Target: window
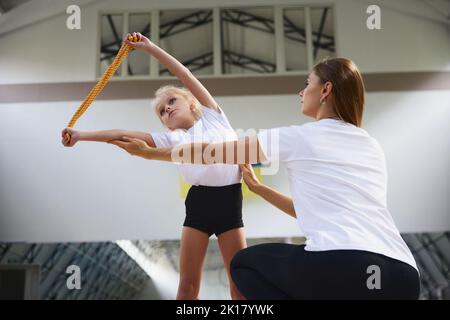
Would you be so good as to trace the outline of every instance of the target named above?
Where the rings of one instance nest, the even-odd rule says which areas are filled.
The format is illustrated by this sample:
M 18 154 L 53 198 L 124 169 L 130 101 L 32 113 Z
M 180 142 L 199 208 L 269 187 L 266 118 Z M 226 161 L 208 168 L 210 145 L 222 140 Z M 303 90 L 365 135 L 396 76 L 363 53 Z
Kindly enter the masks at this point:
M 150 56 L 146 52 L 138 51 L 133 51 L 133 53 L 128 55 L 127 62 L 128 62 L 127 71 L 128 75 L 132 76 L 135 75 L 150 75 Z M 129 25 L 128 32 L 139 32 L 146 37 L 151 38 L 150 35 L 151 15 L 148 13 L 138 13 L 134 14 L 129 14 Z
M 286 71 L 304 70 L 308 70 L 307 51 L 307 43 L 305 23 L 305 10 L 302 8 L 295 8 L 293 9 L 285 9 L 283 15 L 284 39 L 286 62 Z
M 160 47 L 172 55 L 195 74 L 202 75 L 213 73 L 213 14 L 212 10 L 164 10 L 160 12 Z M 160 64 L 160 70 L 159 75 L 166 76 L 170 75 L 168 70 L 164 66 Z
M 101 35 L 100 58 L 100 62 L 99 75 L 101 76 L 108 67 L 113 61 L 115 57 L 121 46 L 123 29 L 123 14 L 106 14 L 101 16 Z M 116 76 L 121 74 L 121 69 L 119 68 L 115 74 Z
M 333 13 L 331 8 L 326 7 L 324 8 L 311 8 L 311 18 L 313 41 L 313 55 L 314 63 L 318 62 L 324 58 L 329 57 L 335 57 L 334 28 L 334 24 Z
M 253 73 L 273 73 L 276 71 L 275 56 L 275 33 L 273 13 L 273 8 L 235 8 L 231 9 L 221 9 L 221 16 L 222 71 L 226 74 Z
M 325 57 L 336 57 L 333 8 L 328 6 L 267 6 L 265 7 L 247 7 L 188 9 L 171 9 L 139 12 L 107 13 L 101 14 L 101 38 L 98 74 L 100 77 L 114 59 L 121 45 L 124 34 L 137 31 L 148 37 L 163 49 L 172 55 L 196 75 L 280 74 L 306 72 L 315 64 Z M 133 51 L 126 59 L 124 65 L 116 71 L 115 76 L 124 77 L 144 76 L 163 77 L 171 76 L 167 68 L 156 61 L 145 52 Z

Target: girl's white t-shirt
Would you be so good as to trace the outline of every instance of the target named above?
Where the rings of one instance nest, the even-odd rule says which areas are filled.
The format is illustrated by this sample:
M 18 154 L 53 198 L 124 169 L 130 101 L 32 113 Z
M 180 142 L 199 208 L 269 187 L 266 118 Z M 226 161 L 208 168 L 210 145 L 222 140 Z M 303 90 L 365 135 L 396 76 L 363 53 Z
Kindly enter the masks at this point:
M 340 120 L 332 119 L 324 119 L 310 123 L 261 131 L 258 136 L 259 142 L 264 153 L 269 161 L 280 161 L 287 166 L 290 187 L 297 216 L 297 222 L 306 240 L 305 250 L 314 251 L 352 249 L 378 253 L 407 263 L 417 269 L 416 264 L 411 252 L 401 236 L 387 207 L 386 195 L 387 189 L 387 178 L 385 156 L 378 142 L 363 129 Z
M 202 116 L 190 129 L 186 130 L 179 129 L 174 131 L 151 133 L 153 139 L 157 148 L 167 148 L 195 142 L 208 143 L 218 143 L 226 141 L 233 141 L 237 140 L 237 136 L 223 110 L 219 107 L 220 113 L 202 105 Z M 223 186 L 240 183 L 242 177 L 238 165 L 220 164 L 203 165 L 187 164 L 177 164 L 179 170 L 186 182 L 192 185 L 217 186 Z

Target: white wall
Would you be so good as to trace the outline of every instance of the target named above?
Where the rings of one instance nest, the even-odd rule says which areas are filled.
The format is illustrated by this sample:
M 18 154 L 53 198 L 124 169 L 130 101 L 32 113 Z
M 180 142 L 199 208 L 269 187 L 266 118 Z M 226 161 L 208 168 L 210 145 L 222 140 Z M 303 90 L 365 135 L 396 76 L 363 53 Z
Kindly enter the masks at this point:
M 178 173 L 171 163 L 154 162 L 134 157 L 111 145 L 95 143 L 81 143 L 72 148 L 64 148 L 60 142 L 60 132 L 78 106 L 77 102 L 0 104 L 0 241 L 95 241 L 125 239 L 178 239 L 184 215 L 184 201 L 179 194 Z M 389 177 L 388 188 L 388 205 L 400 230 L 406 232 L 450 230 L 450 206 L 448 196 L 450 192 L 450 91 L 425 91 L 416 92 L 369 93 L 363 127 L 379 140 L 386 153 Z M 295 94 L 287 96 L 248 97 L 234 97 L 218 98 L 235 128 L 248 129 L 251 124 L 255 129 L 304 123 L 307 119 L 299 114 L 299 101 Z M 130 100 L 126 101 L 97 101 L 78 122 L 76 127 L 81 130 L 97 130 L 115 128 L 138 130 L 163 130 L 155 118 L 148 100 Z M 295 220 L 256 198 L 245 202 L 244 215 L 247 236 L 254 237 L 299 236 Z M 289 193 L 285 170 L 278 175 L 267 177 L 265 182 L 284 192 Z
M 98 31 L 98 12 L 108 10 L 150 10 L 154 8 L 206 7 L 242 5 L 305 4 L 335 3 L 336 15 L 336 39 L 337 55 L 353 58 L 363 72 L 446 70 L 450 70 L 450 30 L 447 24 L 401 11 L 411 11 L 410 7 L 424 15 L 433 8 L 427 6 L 412 6 L 424 2 L 419 0 L 401 1 L 404 8 L 400 10 L 394 10 L 390 1 L 373 1 L 339 0 L 321 1 L 267 0 L 239 1 L 235 0 L 211 1 L 206 0 L 190 1 L 166 1 L 160 0 L 151 2 L 139 0 L 124 1 L 114 0 L 92 2 L 88 1 L 80 1 L 89 4 L 81 7 L 81 30 L 67 30 L 66 25 L 66 17 L 65 8 L 74 2 L 69 0 L 61 0 L 56 4 L 50 0 L 34 0 L 0 17 L 0 84 L 53 82 L 92 81 L 96 76 L 96 59 Z M 380 3 L 382 11 L 382 30 L 368 30 L 365 23 L 367 16 L 366 9 L 368 5 Z
M 389 72 L 432 71 L 450 70 L 450 26 L 438 21 L 417 16 L 410 12 L 416 11 L 425 15 L 426 9 L 431 8 L 423 1 L 398 0 L 390 1 L 342 0 L 338 0 L 336 4 L 336 42 L 339 55 L 350 58 L 354 61 L 363 72 Z M 367 15 L 366 10 L 370 4 L 378 4 L 381 9 L 381 30 L 369 30 L 366 26 Z

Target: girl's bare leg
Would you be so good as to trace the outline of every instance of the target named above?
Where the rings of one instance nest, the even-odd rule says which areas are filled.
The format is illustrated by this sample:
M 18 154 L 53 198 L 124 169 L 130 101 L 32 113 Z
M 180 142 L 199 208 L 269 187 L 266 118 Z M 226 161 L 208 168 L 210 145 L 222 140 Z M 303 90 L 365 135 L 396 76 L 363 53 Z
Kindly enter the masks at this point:
M 176 300 L 191 300 L 198 299 L 203 264 L 209 240 L 209 235 L 194 228 L 187 227 L 183 227 L 180 245 L 180 274 L 179 285 Z
M 233 300 L 245 300 L 245 298 L 239 291 L 232 280 L 230 273 L 230 265 L 231 261 L 234 256 L 238 251 L 247 247 L 246 240 L 243 228 L 236 228 L 223 233 L 218 236 L 218 242 L 226 269 L 230 285 L 230 295 Z

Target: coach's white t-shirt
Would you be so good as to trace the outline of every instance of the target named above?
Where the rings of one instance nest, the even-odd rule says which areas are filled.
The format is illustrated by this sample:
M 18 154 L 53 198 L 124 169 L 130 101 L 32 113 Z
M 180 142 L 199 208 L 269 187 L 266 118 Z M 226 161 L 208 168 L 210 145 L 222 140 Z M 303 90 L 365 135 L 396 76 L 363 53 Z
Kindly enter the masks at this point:
M 302 125 L 286 127 L 261 131 L 258 136 L 263 152 L 270 161 L 279 161 L 285 163 L 288 171 L 289 181 L 298 223 L 303 234 L 307 238 L 305 250 L 311 251 L 340 250 L 344 249 L 363 250 L 378 253 L 407 263 L 417 269 L 413 256 L 398 231 L 386 204 L 387 179 L 385 157 L 379 143 L 363 129 L 340 120 L 332 119 L 324 119 Z
M 174 131 L 151 133 L 153 139 L 157 147 L 166 148 L 195 142 L 210 143 L 216 143 L 237 140 L 237 136 L 230 124 L 225 114 L 220 107 L 220 113 L 202 105 L 202 117 L 190 129 L 186 130 L 179 129 Z M 192 185 L 217 186 L 223 186 L 240 183 L 242 177 L 238 165 L 217 164 L 205 165 L 183 164 L 177 164 L 180 172 L 184 178 L 186 182 Z

